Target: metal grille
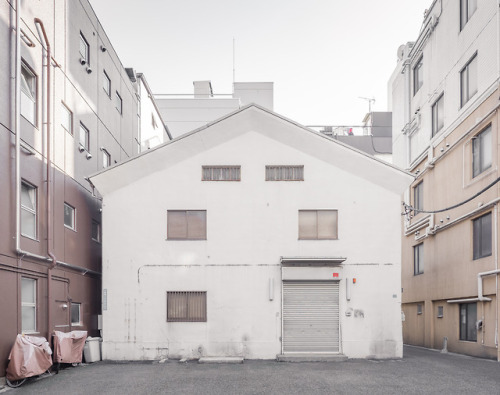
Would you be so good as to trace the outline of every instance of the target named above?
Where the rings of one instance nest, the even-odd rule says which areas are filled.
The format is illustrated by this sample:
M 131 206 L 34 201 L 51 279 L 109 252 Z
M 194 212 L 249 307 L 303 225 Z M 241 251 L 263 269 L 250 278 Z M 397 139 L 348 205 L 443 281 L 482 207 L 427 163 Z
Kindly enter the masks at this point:
M 266 181 L 304 181 L 304 166 L 302 165 L 300 166 L 266 166 Z
M 200 292 L 172 291 L 174 292 L 167 292 L 167 322 L 206 322 L 207 320 L 206 291 Z
M 339 282 L 335 281 L 284 281 L 283 286 L 283 353 L 339 353 Z
M 202 181 L 241 181 L 241 166 L 202 166 Z

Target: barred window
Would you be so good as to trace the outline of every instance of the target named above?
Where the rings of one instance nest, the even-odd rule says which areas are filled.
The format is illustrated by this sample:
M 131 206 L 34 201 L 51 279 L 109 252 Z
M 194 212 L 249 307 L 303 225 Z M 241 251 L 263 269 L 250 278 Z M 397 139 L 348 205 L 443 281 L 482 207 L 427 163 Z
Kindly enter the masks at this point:
M 241 181 L 241 166 L 202 166 L 202 181 Z
M 206 292 L 204 291 L 199 292 L 171 291 L 167 291 L 167 322 L 207 322 L 207 309 Z
M 266 166 L 266 181 L 304 181 L 304 165 L 298 166 Z

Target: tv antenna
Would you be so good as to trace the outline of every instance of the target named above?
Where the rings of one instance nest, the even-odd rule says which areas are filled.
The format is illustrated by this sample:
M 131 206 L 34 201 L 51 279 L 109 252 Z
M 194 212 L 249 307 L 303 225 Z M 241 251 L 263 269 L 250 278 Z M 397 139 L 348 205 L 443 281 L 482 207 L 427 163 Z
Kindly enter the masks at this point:
M 372 113 L 371 112 L 372 103 L 376 103 L 374 102 L 376 101 L 374 97 L 370 98 L 366 97 L 358 97 L 358 98 L 368 101 L 368 105 L 369 109 L 368 113 Z

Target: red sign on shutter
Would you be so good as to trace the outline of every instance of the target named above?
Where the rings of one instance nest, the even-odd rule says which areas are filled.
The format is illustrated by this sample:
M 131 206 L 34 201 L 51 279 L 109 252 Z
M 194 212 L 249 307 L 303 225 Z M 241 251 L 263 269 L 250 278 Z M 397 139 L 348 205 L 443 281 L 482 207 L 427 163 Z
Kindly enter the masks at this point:
M 340 277 L 339 276 L 339 273 L 333 273 L 333 277 L 336 278 Z

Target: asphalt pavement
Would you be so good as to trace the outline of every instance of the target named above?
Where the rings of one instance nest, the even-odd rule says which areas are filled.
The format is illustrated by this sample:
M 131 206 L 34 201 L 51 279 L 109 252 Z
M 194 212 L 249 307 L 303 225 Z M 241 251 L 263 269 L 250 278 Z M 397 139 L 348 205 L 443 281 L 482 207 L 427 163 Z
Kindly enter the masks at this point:
M 189 362 L 167 361 L 163 363 L 141 362 L 112 363 L 103 362 L 66 368 L 56 375 L 28 382 L 17 389 L 0 390 L 7 395 L 38 394 L 205 394 L 374 394 L 500 394 L 500 362 L 452 354 L 442 354 L 437 351 L 405 346 L 403 360 L 349 360 L 345 362 L 309 362 L 297 363 L 245 360 L 243 364 L 200 364 L 194 361 Z

